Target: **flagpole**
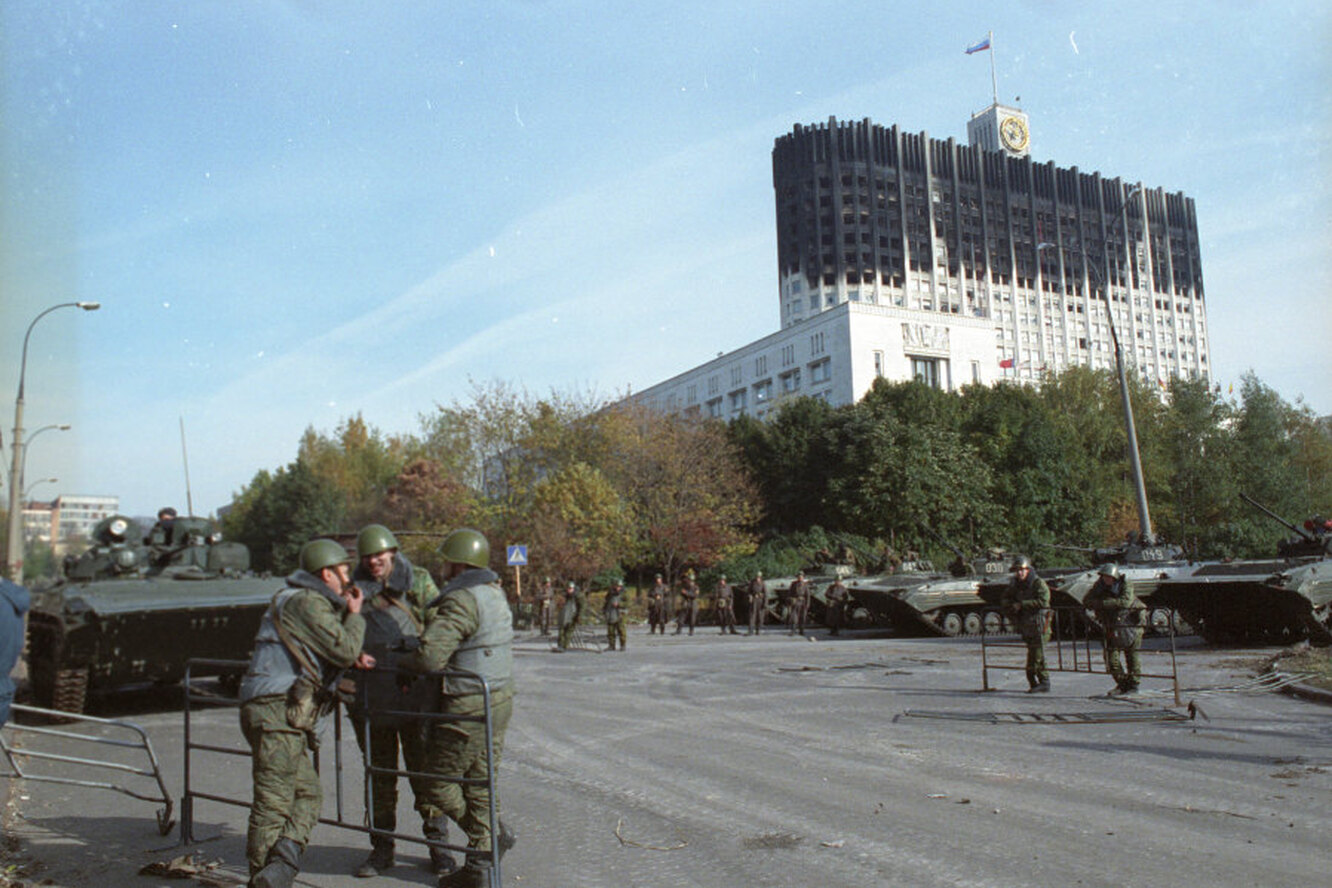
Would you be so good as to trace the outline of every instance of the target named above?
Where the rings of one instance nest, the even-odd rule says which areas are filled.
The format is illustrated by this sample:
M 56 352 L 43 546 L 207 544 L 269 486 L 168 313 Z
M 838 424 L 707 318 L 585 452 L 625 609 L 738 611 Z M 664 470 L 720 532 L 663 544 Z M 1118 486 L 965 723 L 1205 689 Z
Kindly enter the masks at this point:
M 991 61 L 992 79 L 992 84 L 994 104 L 998 106 L 997 85 L 997 79 L 995 63 L 995 50 L 992 31 L 987 31 L 987 37 Z

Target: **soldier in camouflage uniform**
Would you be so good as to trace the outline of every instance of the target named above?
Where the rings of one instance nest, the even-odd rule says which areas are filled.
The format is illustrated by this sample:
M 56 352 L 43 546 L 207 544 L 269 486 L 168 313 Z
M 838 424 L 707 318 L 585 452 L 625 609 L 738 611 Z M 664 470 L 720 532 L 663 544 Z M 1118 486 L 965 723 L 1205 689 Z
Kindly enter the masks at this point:
M 809 606 L 811 590 L 809 581 L 805 577 L 803 571 L 799 571 L 795 580 L 791 584 L 788 591 L 789 608 L 788 615 L 789 634 L 793 635 L 798 634 L 803 636 Z
M 748 634 L 753 635 L 761 634 L 766 619 L 767 587 L 760 570 L 747 587 L 747 597 L 749 628 Z
M 299 871 L 299 861 L 321 810 L 321 786 L 311 757 L 320 723 L 332 698 L 325 693 L 352 664 L 370 669 L 374 661 L 362 652 L 365 623 L 361 615 L 363 595 L 350 581 L 348 553 L 338 542 L 319 538 L 302 546 L 299 569 L 288 577 L 261 620 L 250 664 L 240 686 L 240 727 L 252 750 L 253 801 L 249 817 L 246 850 L 251 888 L 289 888 Z
M 679 591 L 680 599 L 680 605 L 677 614 L 677 635 L 681 633 L 687 623 L 689 630 L 689 635 L 693 635 L 697 620 L 699 589 L 694 578 L 694 573 L 691 568 L 686 574 Z
M 737 634 L 734 610 L 734 592 L 727 580 L 726 575 L 722 574 L 719 578 L 717 586 L 715 606 L 718 624 L 720 628 L 721 634 Z
M 400 551 L 395 535 L 384 525 L 370 524 L 360 531 L 357 542 L 358 564 L 352 576 L 367 602 L 363 612 L 367 626 L 364 650 L 378 661 L 382 671 L 367 674 L 361 681 L 360 705 L 352 709 L 352 721 L 363 756 L 368 735 L 370 765 L 378 771 L 399 770 L 399 747 L 405 771 L 422 772 L 426 724 L 422 720 L 370 715 L 367 729 L 366 707 L 382 710 L 419 711 L 428 704 L 423 684 L 405 693 L 395 683 L 392 669 L 402 649 L 419 642 L 427 605 L 439 595 L 437 587 L 425 569 L 414 566 Z M 391 833 L 396 831 L 397 777 L 391 773 L 374 773 L 371 778 L 371 827 Z M 372 854 L 353 872 L 358 877 L 374 877 L 393 867 L 396 858 L 393 838 L 371 833 Z M 447 841 L 447 822 L 441 817 L 430 818 L 422 808 L 423 778 L 411 777 L 410 782 L 425 837 L 442 843 Z M 454 861 L 442 848 L 429 847 L 433 867 L 438 874 L 452 870 Z
M 626 650 L 627 628 L 627 616 L 624 611 L 623 594 L 624 590 L 623 583 L 617 579 L 607 593 L 603 608 L 603 618 L 607 627 L 607 637 L 609 650 L 616 651 L 616 641 L 618 638 L 620 651 Z
M 1049 674 L 1044 655 L 1044 643 L 1050 639 L 1049 617 L 1050 591 L 1045 581 L 1035 574 L 1030 559 L 1025 556 L 1016 556 L 1010 569 L 1014 576 L 1002 596 L 1002 607 L 1015 621 L 1027 648 L 1026 671 L 1030 692 L 1050 692 Z
M 540 634 L 544 636 L 549 634 L 554 604 L 554 593 L 550 577 L 545 577 L 543 583 L 539 586 L 535 596 L 536 613 L 534 622 L 540 626 Z
M 664 636 L 667 619 L 667 588 L 660 573 L 655 575 L 655 583 L 648 595 L 648 606 L 649 634 L 659 631 Z
M 845 610 L 849 595 L 848 589 L 839 575 L 827 589 L 825 593 L 827 608 L 827 622 L 832 636 L 840 635 L 840 630 L 845 618 Z
M 497 575 L 489 569 L 489 544 L 483 534 L 471 529 L 457 529 L 444 539 L 439 550 L 445 561 L 441 576 L 445 584 L 438 598 L 428 608 L 419 648 L 402 660 L 399 667 L 409 672 L 436 672 L 444 669 L 463 670 L 480 675 L 490 688 L 494 767 L 498 768 L 506 729 L 512 713 L 515 688 L 512 672 L 512 615 Z M 468 837 L 469 849 L 465 866 L 439 880 L 441 888 L 489 888 L 491 872 L 490 792 L 485 780 L 491 764 L 487 755 L 485 723 L 474 721 L 437 721 L 428 734 L 426 772 L 476 782 L 465 785 L 443 780 L 430 781 L 426 794 L 429 812 L 453 819 Z M 484 713 L 482 686 L 476 679 L 451 676 L 443 681 L 442 711 L 448 715 L 478 716 Z M 500 857 L 513 845 L 514 835 L 501 822 L 493 843 Z
M 1140 646 L 1142 641 L 1145 606 L 1135 596 L 1131 581 L 1122 575 L 1115 564 L 1108 563 L 1100 566 L 1098 580 L 1084 598 L 1083 604 L 1093 611 L 1104 632 L 1104 653 L 1107 669 L 1116 682 L 1116 689 L 1110 694 L 1132 694 L 1138 692 L 1141 672 Z

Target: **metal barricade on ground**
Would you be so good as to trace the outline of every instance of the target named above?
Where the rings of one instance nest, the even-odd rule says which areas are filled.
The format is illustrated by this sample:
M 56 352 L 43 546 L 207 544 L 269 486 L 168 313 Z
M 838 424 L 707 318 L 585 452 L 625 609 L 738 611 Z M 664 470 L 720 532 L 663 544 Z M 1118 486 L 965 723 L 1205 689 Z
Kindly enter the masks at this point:
M 1090 673 L 1109 675 L 1105 660 L 1105 631 L 1090 618 L 1084 608 L 1068 606 L 1047 609 L 1052 637 L 1045 644 L 1045 657 L 1048 670 L 1052 673 Z M 1012 631 L 991 632 L 984 626 L 981 633 L 983 689 L 992 691 L 990 671 L 1025 671 L 1026 643 Z M 1140 677 L 1145 680 L 1168 682 L 1176 705 L 1182 705 L 1177 667 L 1173 618 L 1164 636 L 1151 639 L 1151 644 L 1142 643 L 1140 653 L 1144 669 Z M 1008 620 L 1003 628 L 1008 629 Z
M 134 723 L 48 709 L 15 703 L 10 707 L 13 713 L 39 718 L 55 723 L 99 726 L 107 731 L 128 733 L 136 739 L 120 739 L 47 726 L 8 722 L 0 733 L 0 746 L 16 778 L 37 782 L 44 782 L 111 790 L 140 800 L 163 804 L 157 815 L 159 833 L 167 836 L 174 824 L 172 818 L 173 802 L 164 784 L 156 754 L 145 730 Z M 141 750 L 147 759 L 148 768 L 121 761 L 92 759 L 12 744 L 9 737 L 15 734 L 27 734 L 49 738 L 69 744 L 103 746 L 121 749 Z M 87 771 L 108 770 L 152 779 L 157 784 L 157 795 L 109 782 L 48 773 L 37 773 L 23 766 L 26 759 L 62 763 Z
M 501 885 L 497 790 L 495 768 L 492 692 L 487 681 L 474 673 L 458 670 L 446 670 L 429 674 L 432 679 L 465 678 L 480 683 L 484 703 L 483 714 L 478 716 L 396 710 L 377 704 L 373 697 L 373 683 L 367 683 L 366 711 L 370 714 L 366 726 L 378 716 L 425 722 L 427 727 L 459 722 L 484 723 L 487 770 L 484 779 L 372 767 L 368 756 L 360 756 L 364 791 L 359 823 L 353 820 L 357 812 L 349 805 L 344 785 L 343 738 L 344 707 L 339 700 L 330 715 L 334 743 L 321 745 L 314 751 L 316 772 L 321 772 L 321 752 L 331 744 L 333 754 L 335 808 L 333 817 L 319 817 L 320 824 L 363 834 L 373 834 L 427 846 L 433 845 L 458 854 L 474 854 L 466 846 L 430 841 L 421 836 L 375 829 L 368 825 L 373 804 L 372 776 L 390 774 L 398 778 L 421 778 L 444 781 L 461 786 L 486 785 L 490 799 L 489 822 L 493 845 L 489 854 L 492 885 Z M 193 685 L 192 676 L 195 669 L 206 669 L 210 674 L 239 675 L 248 667 L 248 661 L 193 659 L 188 662 L 184 685 L 184 779 L 180 818 L 180 841 L 182 845 L 196 842 L 193 832 L 195 801 L 202 800 L 249 809 L 251 801 L 206 791 L 195 786 L 194 753 L 207 753 L 251 757 L 251 750 L 245 745 L 223 746 L 197 739 L 192 729 L 192 711 L 195 704 L 239 708 L 237 698 L 199 692 Z M 233 736 L 240 739 L 238 725 Z

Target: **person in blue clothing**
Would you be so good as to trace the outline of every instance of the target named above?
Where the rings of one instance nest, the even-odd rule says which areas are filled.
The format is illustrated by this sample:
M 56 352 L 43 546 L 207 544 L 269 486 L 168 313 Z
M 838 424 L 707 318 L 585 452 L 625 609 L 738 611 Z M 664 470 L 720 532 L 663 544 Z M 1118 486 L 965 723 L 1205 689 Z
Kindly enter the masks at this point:
M 7 723 L 16 686 L 10 675 L 20 657 L 23 647 L 24 616 L 29 608 L 31 600 L 29 590 L 6 579 L 0 578 L 0 669 L 4 670 L 0 677 L 0 727 Z

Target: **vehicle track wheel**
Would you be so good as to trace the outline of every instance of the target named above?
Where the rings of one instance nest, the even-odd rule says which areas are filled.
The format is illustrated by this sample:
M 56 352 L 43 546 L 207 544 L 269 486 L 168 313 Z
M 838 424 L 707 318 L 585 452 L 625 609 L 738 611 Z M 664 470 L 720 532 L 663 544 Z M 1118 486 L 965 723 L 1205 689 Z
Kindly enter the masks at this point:
M 979 635 L 982 628 L 982 619 L 980 614 L 975 612 L 968 612 L 963 617 L 963 630 L 966 635 L 970 636 Z
M 962 631 L 963 625 L 963 620 L 961 615 L 954 611 L 947 611 L 941 617 L 938 624 L 943 633 L 948 636 L 956 636 Z
M 52 696 L 52 709 L 76 714 L 84 712 L 88 683 L 88 668 L 82 668 L 58 670 L 55 677 Z
M 1153 634 L 1163 635 L 1168 634 L 1170 630 L 1172 613 L 1169 608 L 1159 607 L 1151 610 L 1149 614 L 1149 624 Z
M 990 635 L 1001 634 L 1004 628 L 1004 622 L 1002 614 L 998 610 L 988 609 L 982 615 L 982 622 L 985 634 Z

